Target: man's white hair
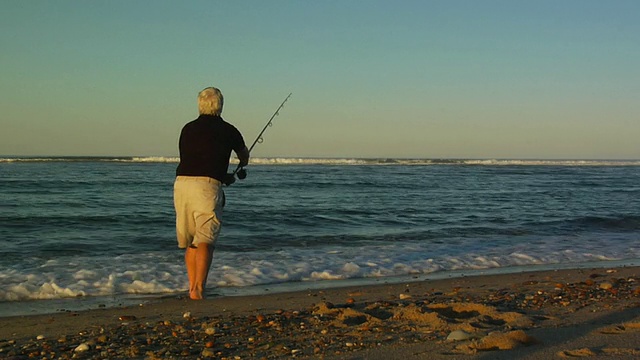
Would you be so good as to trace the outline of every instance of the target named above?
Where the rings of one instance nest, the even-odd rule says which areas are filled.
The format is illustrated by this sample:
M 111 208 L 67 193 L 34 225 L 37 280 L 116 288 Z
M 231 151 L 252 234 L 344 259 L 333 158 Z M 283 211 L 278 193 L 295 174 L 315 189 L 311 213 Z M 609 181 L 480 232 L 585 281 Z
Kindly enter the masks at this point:
M 200 114 L 211 115 L 218 115 L 218 116 L 222 113 L 223 103 L 223 96 L 220 90 L 214 87 L 207 87 L 201 91 L 198 95 L 198 105 Z

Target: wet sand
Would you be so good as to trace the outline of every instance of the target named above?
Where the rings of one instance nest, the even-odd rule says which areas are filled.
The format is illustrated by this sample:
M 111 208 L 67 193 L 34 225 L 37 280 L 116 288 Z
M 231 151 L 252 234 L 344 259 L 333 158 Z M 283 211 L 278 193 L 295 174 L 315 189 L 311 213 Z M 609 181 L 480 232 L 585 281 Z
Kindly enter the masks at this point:
M 529 272 L 378 285 L 357 286 L 262 295 L 225 297 L 199 301 L 172 298 L 137 306 L 0 318 L 0 359 L 168 359 L 172 358 L 253 359 L 293 358 L 356 359 L 547 359 L 577 358 L 640 359 L 640 267 L 620 267 Z

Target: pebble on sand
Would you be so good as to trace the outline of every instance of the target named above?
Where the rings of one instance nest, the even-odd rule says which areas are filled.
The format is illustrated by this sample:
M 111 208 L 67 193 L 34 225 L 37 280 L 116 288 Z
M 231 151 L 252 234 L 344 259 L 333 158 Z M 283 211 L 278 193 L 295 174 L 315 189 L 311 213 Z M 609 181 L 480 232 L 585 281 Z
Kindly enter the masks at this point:
M 87 343 L 81 343 L 81 344 L 77 346 L 74 350 L 76 352 L 82 352 L 87 351 L 91 348 L 90 347 Z
M 601 288 L 599 289 L 607 290 L 611 289 L 613 287 L 611 283 L 607 282 L 602 282 L 604 283 L 601 283 L 599 287 Z
M 472 335 L 462 330 L 454 330 L 447 336 L 447 340 L 450 341 L 460 341 L 467 340 L 472 338 Z
M 214 357 L 216 356 L 215 351 L 209 348 L 205 348 L 202 352 L 201 355 L 206 358 L 209 357 Z

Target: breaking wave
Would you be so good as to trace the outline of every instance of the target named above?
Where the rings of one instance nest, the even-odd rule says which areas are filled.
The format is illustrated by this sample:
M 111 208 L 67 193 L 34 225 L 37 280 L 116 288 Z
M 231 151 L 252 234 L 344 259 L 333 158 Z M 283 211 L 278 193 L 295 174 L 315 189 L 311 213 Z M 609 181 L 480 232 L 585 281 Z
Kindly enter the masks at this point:
M 546 160 L 524 159 L 417 159 L 395 158 L 307 158 L 285 157 L 259 157 L 251 159 L 251 165 L 330 165 L 334 166 L 345 165 L 401 165 L 405 166 L 450 165 L 486 166 L 640 166 L 640 160 Z M 0 157 L 0 163 L 47 162 L 114 162 L 137 163 L 177 163 L 180 159 L 175 156 L 148 156 L 114 157 L 68 156 L 61 157 Z M 232 159 L 231 163 L 237 163 L 236 159 Z

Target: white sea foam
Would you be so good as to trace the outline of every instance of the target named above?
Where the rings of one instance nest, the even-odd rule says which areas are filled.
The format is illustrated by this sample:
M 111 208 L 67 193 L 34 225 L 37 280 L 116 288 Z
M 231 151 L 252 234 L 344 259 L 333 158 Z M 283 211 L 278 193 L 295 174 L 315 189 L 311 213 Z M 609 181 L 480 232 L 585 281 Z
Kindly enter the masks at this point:
M 562 250 L 560 246 L 543 246 L 526 250 L 519 247 L 483 250 L 477 253 L 467 253 L 463 255 L 437 254 L 438 249 L 428 244 L 379 245 L 337 249 L 295 249 L 241 253 L 219 252 L 215 254 L 210 279 L 218 287 L 243 289 L 258 285 L 328 281 L 351 279 L 368 279 L 430 274 L 449 271 L 473 271 L 521 266 L 559 264 L 577 264 L 598 261 L 640 258 L 640 248 L 607 248 L 605 253 L 597 244 L 591 245 L 576 245 L 570 250 Z M 34 258 L 25 268 L 3 268 L 0 272 L 0 301 L 16 301 L 32 299 L 53 299 L 83 297 L 114 296 L 125 294 L 156 294 L 186 292 L 187 280 L 180 252 L 170 253 L 154 253 L 119 256 L 115 258 L 76 258 L 71 261 L 48 261 L 39 265 Z
M 515 159 L 431 159 L 379 158 L 308 158 L 286 157 L 255 157 L 250 160 L 250 165 L 327 165 L 334 166 L 365 165 L 376 165 L 380 166 L 391 165 L 415 166 L 438 165 L 465 165 L 488 166 L 640 166 L 640 160 L 593 160 Z M 138 163 L 179 163 L 179 156 L 135 156 L 133 157 L 8 157 L 0 158 L 0 163 L 33 162 L 115 162 Z M 237 159 L 232 157 L 231 164 L 237 164 Z
M 121 161 L 130 162 L 139 162 L 160 163 L 175 163 L 179 162 L 179 157 L 167 157 L 153 156 L 151 157 L 134 157 L 130 159 L 125 160 L 121 160 Z

